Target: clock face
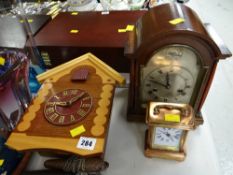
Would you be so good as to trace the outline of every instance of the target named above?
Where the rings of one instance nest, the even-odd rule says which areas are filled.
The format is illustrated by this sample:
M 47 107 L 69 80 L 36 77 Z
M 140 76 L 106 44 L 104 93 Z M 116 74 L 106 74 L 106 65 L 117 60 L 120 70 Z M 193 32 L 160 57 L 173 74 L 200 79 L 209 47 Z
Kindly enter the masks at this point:
M 92 98 L 86 91 L 79 89 L 68 89 L 63 91 L 59 92 L 51 97 L 50 98 L 46 103 L 44 109 L 44 114 L 46 119 L 51 123 L 57 125 L 67 125 L 76 123 L 86 117 L 89 112 L 90 112 L 92 105 Z
M 142 107 L 145 106 L 148 101 L 168 102 L 179 103 L 183 103 L 190 104 L 191 100 L 194 93 L 194 90 L 198 81 L 198 75 L 200 71 L 200 60 L 194 50 L 189 47 L 178 45 L 168 46 L 154 53 L 150 60 L 148 61 L 147 65 L 141 68 L 141 90 L 140 88 L 141 95 Z
M 183 130 L 179 129 L 172 128 L 156 127 L 154 129 L 154 139 L 152 144 L 152 148 L 164 149 L 169 150 L 178 151 L 180 146 L 180 141 L 182 136 Z
M 149 99 L 151 98 L 159 101 L 168 102 L 188 102 L 192 93 L 191 93 L 194 86 L 194 80 L 193 76 L 186 68 L 178 66 L 165 66 L 154 70 L 147 75 L 144 80 L 143 85 L 144 94 L 144 98 Z

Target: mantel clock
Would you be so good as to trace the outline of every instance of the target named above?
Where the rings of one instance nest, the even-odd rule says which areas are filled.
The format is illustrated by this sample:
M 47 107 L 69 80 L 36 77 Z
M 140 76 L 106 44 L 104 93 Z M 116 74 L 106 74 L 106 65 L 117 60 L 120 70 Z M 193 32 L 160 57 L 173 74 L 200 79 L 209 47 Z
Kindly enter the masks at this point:
M 211 84 L 218 61 L 231 56 L 231 54 L 227 47 L 225 47 L 221 40 L 213 29 L 209 24 L 203 24 L 194 12 L 190 8 L 180 4 L 172 3 L 160 5 L 150 10 L 141 18 L 136 23 L 134 32 L 130 33 L 125 53 L 131 59 L 130 84 L 128 111 L 128 120 L 137 121 L 145 121 L 146 106 L 149 101 L 175 103 L 182 103 L 191 105 L 194 109 L 197 123 L 201 124 L 203 120 L 200 113 L 200 110 L 205 99 Z

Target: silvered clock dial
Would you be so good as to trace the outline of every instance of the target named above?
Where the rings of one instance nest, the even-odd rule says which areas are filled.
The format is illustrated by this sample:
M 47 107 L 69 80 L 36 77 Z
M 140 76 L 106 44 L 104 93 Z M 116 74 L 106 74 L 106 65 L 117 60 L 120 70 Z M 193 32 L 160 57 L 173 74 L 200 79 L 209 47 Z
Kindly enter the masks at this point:
M 186 46 L 180 45 L 170 45 L 159 50 L 154 53 L 148 62 L 145 67 L 141 67 L 141 96 L 142 106 L 145 106 L 148 101 L 170 102 L 177 103 L 191 103 L 192 95 L 193 97 L 195 87 L 197 84 L 198 78 L 198 74 L 200 71 L 200 60 L 198 56 L 192 48 Z

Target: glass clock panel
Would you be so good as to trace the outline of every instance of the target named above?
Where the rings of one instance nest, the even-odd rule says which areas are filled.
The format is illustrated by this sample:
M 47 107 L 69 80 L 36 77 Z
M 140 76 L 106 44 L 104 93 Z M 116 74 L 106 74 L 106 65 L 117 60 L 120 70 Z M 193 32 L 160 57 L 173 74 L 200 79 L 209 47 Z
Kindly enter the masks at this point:
M 156 127 L 155 126 L 153 136 L 154 134 L 154 139 L 152 145 L 153 148 L 159 148 L 164 149 L 177 151 L 179 150 L 180 142 L 183 131 L 184 130 L 172 128 Z
M 201 69 L 200 59 L 193 49 L 189 47 L 180 45 L 172 45 L 163 48 L 155 53 L 144 67 L 141 67 L 141 95 L 142 105 L 144 105 L 149 101 L 169 102 L 178 103 L 185 103 L 189 104 L 191 100 L 195 87 L 197 83 L 198 75 Z

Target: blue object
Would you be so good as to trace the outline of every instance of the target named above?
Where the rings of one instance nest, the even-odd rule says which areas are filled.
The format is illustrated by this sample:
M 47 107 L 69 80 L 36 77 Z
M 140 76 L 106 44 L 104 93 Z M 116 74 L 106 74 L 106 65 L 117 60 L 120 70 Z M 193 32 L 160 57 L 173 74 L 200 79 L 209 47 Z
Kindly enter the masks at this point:
M 33 67 L 29 67 L 29 87 L 30 91 L 32 94 L 36 94 L 41 86 L 41 85 L 38 81 L 36 77 L 37 75 L 37 74 Z
M 6 58 L 5 63 L 4 65 L 0 65 L 0 77 L 2 75 L 10 69 L 13 63 L 12 64 L 10 59 L 7 59 Z
M 23 156 L 23 154 L 16 151 L 12 150 L 8 148 L 4 145 L 5 141 L 5 139 L 1 137 L 0 138 L 0 160 L 4 160 L 4 161 L 0 167 L 0 174 L 6 173 L 8 175 L 12 174 L 13 170 L 14 171 L 21 160 Z
M 35 61 L 36 58 L 36 62 L 33 63 L 33 59 L 31 59 L 29 69 L 29 88 L 32 95 L 35 94 L 37 94 L 38 90 L 40 89 L 41 85 L 38 81 L 36 77 L 38 75 L 44 72 L 45 72 L 46 68 L 45 70 L 45 65 L 43 60 L 40 55 L 38 50 L 36 49 L 38 48 L 32 48 L 33 52 L 33 57 Z

